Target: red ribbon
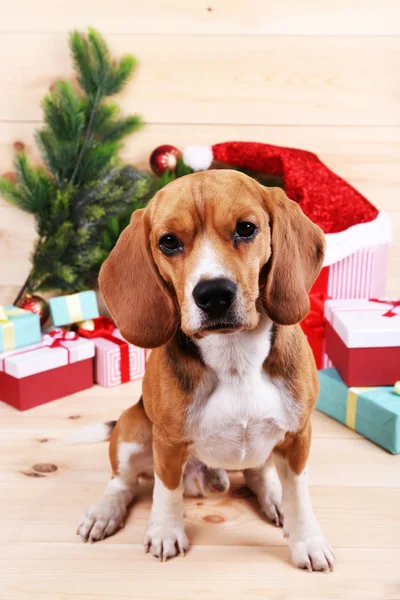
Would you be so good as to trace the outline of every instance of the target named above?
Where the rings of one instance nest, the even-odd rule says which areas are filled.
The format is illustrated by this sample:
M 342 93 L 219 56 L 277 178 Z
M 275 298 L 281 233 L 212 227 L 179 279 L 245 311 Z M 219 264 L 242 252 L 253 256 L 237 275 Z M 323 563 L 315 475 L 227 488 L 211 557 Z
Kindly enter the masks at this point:
M 318 369 L 322 368 L 322 363 L 325 335 L 325 326 L 326 320 L 324 316 L 324 305 L 326 298 L 325 294 L 317 293 L 310 293 L 310 311 L 301 324 L 303 330 L 312 349 L 316 363 Z
M 374 298 L 372 298 L 368 301 L 378 303 L 387 304 L 391 305 L 391 308 L 381 316 L 386 317 L 392 317 L 399 316 L 399 314 L 395 312 L 394 313 L 394 309 L 400 306 L 400 300 L 394 300 L 396 301 L 388 300 L 382 300 Z
M 98 317 L 93 319 L 95 329 L 91 331 L 79 327 L 77 331 L 80 336 L 90 339 L 99 337 L 107 340 L 119 346 L 120 358 L 121 383 L 129 382 L 130 378 L 129 343 L 113 335 L 115 328 L 113 321 L 107 317 Z
M 68 364 L 70 364 L 70 349 L 62 344 L 63 341 L 73 341 L 79 338 L 77 334 L 73 332 L 69 332 L 61 329 L 55 329 L 47 333 L 53 340 L 52 343 L 46 347 L 52 348 L 61 347 L 67 350 L 67 356 Z
M 305 334 L 313 352 L 317 368 L 321 370 L 322 366 L 325 338 L 325 326 L 326 320 L 324 314 L 324 306 L 325 302 L 328 298 L 327 292 L 329 272 L 329 267 L 324 267 L 314 284 L 309 294 L 310 304 L 310 310 L 305 319 L 301 322 L 301 326 Z

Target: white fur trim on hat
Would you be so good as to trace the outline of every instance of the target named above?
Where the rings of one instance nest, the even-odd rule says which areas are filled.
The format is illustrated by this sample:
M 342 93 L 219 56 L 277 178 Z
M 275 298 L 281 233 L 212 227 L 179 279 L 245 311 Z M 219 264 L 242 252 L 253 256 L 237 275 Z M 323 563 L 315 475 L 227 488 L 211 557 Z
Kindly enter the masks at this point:
M 392 239 L 392 225 L 389 217 L 385 212 L 380 212 L 376 218 L 372 221 L 355 225 L 343 231 L 332 234 L 326 234 L 326 250 L 324 266 L 329 266 L 364 248 L 390 243 Z
M 195 171 L 205 170 L 209 168 L 213 160 L 213 153 L 212 146 L 206 145 L 188 145 L 183 150 L 183 162 L 188 166 Z

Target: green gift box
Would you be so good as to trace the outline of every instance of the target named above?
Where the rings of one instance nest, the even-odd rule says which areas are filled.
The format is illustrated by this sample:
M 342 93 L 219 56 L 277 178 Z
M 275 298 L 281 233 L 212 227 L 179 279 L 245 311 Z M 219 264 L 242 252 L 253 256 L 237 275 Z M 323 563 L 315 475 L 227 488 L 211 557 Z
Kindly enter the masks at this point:
M 394 454 L 400 454 L 400 396 L 395 393 L 393 386 L 383 387 L 347 387 L 335 369 L 331 368 L 319 371 L 320 391 L 316 408 L 329 416 L 355 430 L 362 435 Z
M 29 345 L 37 342 L 41 340 L 40 319 L 38 315 L 15 306 L 10 305 L 0 306 L 0 352 L 2 352 Z
M 49 301 L 50 311 L 53 325 L 58 327 L 85 321 L 99 317 L 98 305 L 95 292 L 91 289 L 80 293 L 51 298 Z

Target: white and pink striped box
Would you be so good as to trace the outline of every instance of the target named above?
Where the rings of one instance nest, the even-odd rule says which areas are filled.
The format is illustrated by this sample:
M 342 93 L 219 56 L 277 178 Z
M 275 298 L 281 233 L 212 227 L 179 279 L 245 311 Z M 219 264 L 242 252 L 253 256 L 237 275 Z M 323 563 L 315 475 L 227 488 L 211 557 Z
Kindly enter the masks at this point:
M 90 339 L 96 346 L 95 369 L 95 382 L 106 387 L 116 386 L 121 384 L 121 346 L 108 339 L 98 337 Z M 131 381 L 142 378 L 145 372 L 145 366 L 146 358 L 144 350 L 126 342 L 129 347 L 129 381 Z M 125 341 L 118 329 L 115 329 L 112 336 Z
M 374 297 L 381 297 L 385 295 L 386 278 L 389 244 L 382 244 L 380 245 L 363 248 L 341 260 L 329 266 L 328 288 L 327 293 L 329 298 L 338 300 L 347 299 L 368 299 Z M 322 368 L 329 368 L 333 366 L 324 350 Z

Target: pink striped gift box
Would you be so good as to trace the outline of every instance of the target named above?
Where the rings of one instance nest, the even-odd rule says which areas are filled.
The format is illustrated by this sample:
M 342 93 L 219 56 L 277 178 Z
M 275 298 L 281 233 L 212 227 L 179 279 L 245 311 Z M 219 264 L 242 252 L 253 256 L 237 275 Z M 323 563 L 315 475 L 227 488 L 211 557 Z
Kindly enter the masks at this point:
M 99 338 L 91 338 L 96 348 L 95 371 L 95 382 L 107 387 L 112 387 L 121 384 L 121 353 L 120 346 L 108 339 Z M 129 382 L 143 377 L 145 370 L 145 350 L 137 347 L 129 343 Z M 124 340 L 118 329 L 113 332 L 112 336 Z

